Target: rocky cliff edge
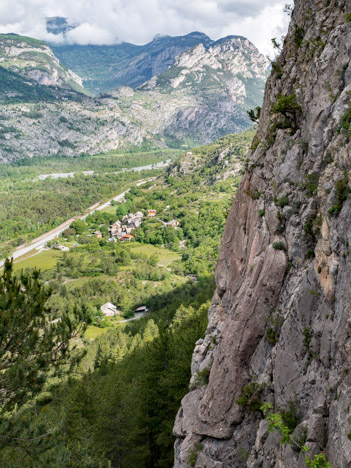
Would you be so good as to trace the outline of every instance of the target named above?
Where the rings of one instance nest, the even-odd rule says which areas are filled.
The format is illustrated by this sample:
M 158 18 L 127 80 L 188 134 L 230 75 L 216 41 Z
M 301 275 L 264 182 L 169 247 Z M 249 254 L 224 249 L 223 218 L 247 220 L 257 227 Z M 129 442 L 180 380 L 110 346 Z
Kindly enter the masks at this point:
M 259 402 L 270 401 L 277 412 L 290 412 L 293 433 L 315 453 L 325 453 L 333 468 L 351 468 L 351 259 L 350 255 L 351 231 L 350 221 L 351 207 L 349 179 L 351 175 L 351 1 L 319 0 L 296 0 L 288 35 L 267 84 L 258 132 L 253 142 L 246 173 L 229 215 L 222 241 L 216 273 L 217 288 L 209 312 L 209 323 L 205 338 L 197 342 L 193 357 L 190 391 L 184 398 L 175 423 L 175 467 L 237 468 L 242 467 L 305 467 L 304 454 L 288 445 L 281 445 L 279 434 L 267 432 L 267 423 L 259 410 Z

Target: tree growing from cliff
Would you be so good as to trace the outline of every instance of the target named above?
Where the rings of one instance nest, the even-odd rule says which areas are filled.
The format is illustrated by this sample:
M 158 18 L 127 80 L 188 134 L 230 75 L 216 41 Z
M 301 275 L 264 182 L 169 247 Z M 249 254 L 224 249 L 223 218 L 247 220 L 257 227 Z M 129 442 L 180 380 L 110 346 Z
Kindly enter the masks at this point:
M 248 111 L 247 112 L 249 117 L 252 122 L 257 123 L 259 122 L 261 112 L 261 108 L 262 107 L 258 106 L 253 109 L 251 109 Z
M 287 95 L 279 94 L 276 104 L 271 108 L 271 114 L 276 115 L 280 115 L 284 117 L 284 122 L 276 123 L 277 128 L 292 128 L 293 130 L 297 130 L 297 121 L 298 115 L 301 111 L 301 105 L 297 101 L 296 94 Z

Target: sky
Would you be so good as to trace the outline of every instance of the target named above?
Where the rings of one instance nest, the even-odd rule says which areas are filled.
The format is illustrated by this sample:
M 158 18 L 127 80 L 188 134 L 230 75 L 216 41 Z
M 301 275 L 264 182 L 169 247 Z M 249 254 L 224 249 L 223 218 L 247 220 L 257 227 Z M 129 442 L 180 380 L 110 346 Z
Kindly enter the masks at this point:
M 152 40 L 157 33 L 174 36 L 187 34 L 193 31 L 200 31 L 215 39 L 231 35 L 241 35 L 250 39 L 263 54 L 273 56 L 271 37 L 280 38 L 286 32 L 290 16 L 283 12 L 284 5 L 290 0 L 15 0 L 15 8 L 13 0 L 0 0 L 0 33 L 11 32 L 53 42 L 60 42 L 84 44 L 111 44 L 124 41 L 136 44 L 144 44 Z M 45 18 L 53 16 L 67 17 L 69 23 L 79 26 L 67 33 L 65 37 L 47 33 Z

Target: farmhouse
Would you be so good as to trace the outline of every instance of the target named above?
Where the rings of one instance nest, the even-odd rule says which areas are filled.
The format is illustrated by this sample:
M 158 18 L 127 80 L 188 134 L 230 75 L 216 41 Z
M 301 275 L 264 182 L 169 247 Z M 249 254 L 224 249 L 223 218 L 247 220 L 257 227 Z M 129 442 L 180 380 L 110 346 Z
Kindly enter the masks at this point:
M 148 210 L 148 212 L 147 216 L 150 217 L 155 217 L 157 212 L 156 210 Z
M 94 234 L 96 237 L 96 238 L 101 239 L 102 239 L 102 235 L 101 231 L 95 231 Z
M 115 305 L 109 302 L 108 302 L 103 305 L 100 308 L 104 316 L 109 317 L 115 316 L 117 315 L 121 315 L 121 312 L 117 309 Z
M 180 224 L 179 221 L 178 221 L 174 219 L 170 221 L 166 224 L 174 228 L 179 227 Z
M 54 246 L 53 244 L 52 248 L 55 250 L 60 250 L 61 252 L 65 252 L 71 250 L 66 246 L 65 246 L 55 244 Z
M 129 242 L 135 237 L 130 234 L 124 234 L 123 237 L 120 238 L 121 241 L 124 242 L 126 241 Z

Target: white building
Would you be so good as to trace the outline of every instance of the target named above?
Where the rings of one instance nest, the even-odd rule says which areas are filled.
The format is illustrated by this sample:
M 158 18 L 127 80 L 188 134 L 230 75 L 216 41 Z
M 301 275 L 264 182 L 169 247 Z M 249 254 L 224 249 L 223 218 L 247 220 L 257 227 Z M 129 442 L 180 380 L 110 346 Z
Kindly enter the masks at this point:
M 172 220 L 167 223 L 166 224 L 174 228 L 178 227 L 180 225 L 179 221 L 178 221 L 174 219 Z
M 104 316 L 109 317 L 119 315 L 121 315 L 121 313 L 116 307 L 116 306 L 109 302 L 107 302 L 107 303 L 101 306 L 101 310 Z
M 54 245 L 51 247 L 55 250 L 59 250 L 63 252 L 69 251 L 70 249 L 66 246 L 58 245 Z
M 134 314 L 135 318 L 139 318 L 148 313 L 149 313 L 149 309 L 145 306 L 142 306 L 136 309 Z

